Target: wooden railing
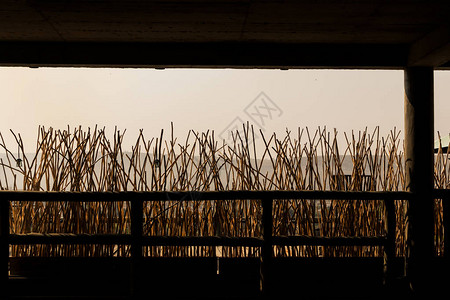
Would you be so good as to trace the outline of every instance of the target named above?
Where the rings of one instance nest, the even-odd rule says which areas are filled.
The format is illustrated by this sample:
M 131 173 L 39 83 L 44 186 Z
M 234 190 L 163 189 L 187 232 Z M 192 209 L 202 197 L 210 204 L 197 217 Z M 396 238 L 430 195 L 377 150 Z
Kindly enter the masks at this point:
M 1 236 L 0 253 L 1 261 L 0 270 L 3 282 L 7 282 L 9 278 L 8 269 L 10 245 L 55 244 L 90 244 L 131 245 L 132 272 L 131 277 L 131 293 L 136 294 L 138 290 L 138 278 L 140 262 L 143 257 L 143 246 L 152 246 L 182 245 L 189 246 L 247 246 L 260 247 L 260 288 L 263 296 L 270 293 L 273 245 L 284 246 L 315 245 L 332 246 L 382 246 L 384 253 L 384 269 L 385 282 L 389 281 L 392 271 L 392 262 L 395 256 L 396 241 L 395 234 L 396 225 L 395 200 L 411 200 L 411 193 L 405 192 L 361 192 L 339 191 L 222 191 L 200 192 L 119 192 L 115 193 L 105 192 L 42 192 L 0 191 L 0 227 Z M 263 234 L 261 238 L 255 237 L 223 237 L 213 236 L 203 237 L 159 236 L 143 236 L 144 218 L 144 201 L 168 201 L 231 200 L 246 199 L 260 199 L 262 204 L 262 221 Z M 382 200 L 385 204 L 385 213 L 386 235 L 371 237 L 359 237 L 273 236 L 272 232 L 273 224 L 273 217 L 272 212 L 274 199 L 278 200 L 289 199 L 328 200 Z M 11 234 L 9 224 L 10 212 L 10 205 L 11 201 L 48 201 L 103 202 L 126 201 L 131 202 L 131 233 L 119 235 L 107 234 Z M 435 190 L 435 198 L 450 198 L 450 190 Z M 445 201 L 444 220 L 448 225 L 448 201 Z

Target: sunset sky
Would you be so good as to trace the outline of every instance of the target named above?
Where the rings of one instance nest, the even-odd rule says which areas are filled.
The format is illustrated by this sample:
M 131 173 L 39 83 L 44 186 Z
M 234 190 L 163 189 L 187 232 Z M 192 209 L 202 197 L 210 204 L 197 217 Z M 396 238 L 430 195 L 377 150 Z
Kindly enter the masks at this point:
M 249 121 L 266 134 L 276 133 L 282 136 L 287 128 L 296 132 L 298 127 L 313 129 L 325 126 L 331 131 L 335 128 L 341 133 L 362 130 L 367 126 L 370 132 L 378 125 L 383 135 L 395 127 L 403 132 L 403 72 L 380 70 L 257 70 L 169 69 L 163 70 L 145 69 L 29 68 L 0 68 L 0 96 L 2 100 L 0 124 L 0 133 L 12 144 L 10 129 L 22 135 L 27 151 L 34 151 L 37 129 L 39 125 L 61 129 L 80 125 L 84 128 L 97 126 L 106 128 L 107 133 L 112 133 L 116 125 L 119 130 L 127 130 L 125 146 L 130 148 L 142 128 L 147 138 L 159 135 L 161 129 L 168 130 L 173 121 L 175 136 L 183 139 L 189 129 L 199 131 L 214 130 L 216 136 L 226 138 L 225 132 L 237 121 Z M 448 117 L 450 110 L 450 72 L 436 71 L 435 76 L 435 130 L 444 135 L 450 132 Z M 260 114 L 252 114 L 251 109 L 256 109 Z

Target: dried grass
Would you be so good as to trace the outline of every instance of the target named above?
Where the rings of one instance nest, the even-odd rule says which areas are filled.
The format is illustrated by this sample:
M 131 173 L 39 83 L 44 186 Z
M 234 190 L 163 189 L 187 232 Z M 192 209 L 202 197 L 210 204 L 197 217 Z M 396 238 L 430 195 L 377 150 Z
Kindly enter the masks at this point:
M 116 130 L 110 140 L 102 128 L 86 129 L 78 128 L 62 130 L 39 128 L 36 147 L 32 157 L 27 157 L 21 136 L 14 134 L 16 145 L 9 149 L 0 133 L 0 146 L 6 153 L 5 160 L 0 160 L 0 189 L 42 191 L 186 191 L 232 190 L 321 190 L 388 191 L 405 190 L 404 154 L 398 130 L 393 129 L 387 137 L 381 137 L 377 127 L 372 133 L 366 130 L 344 135 L 347 146 L 339 150 L 338 131 L 328 132 L 324 127 L 311 132 L 306 128 L 293 133 L 289 131 L 280 139 L 274 134 L 268 137 L 247 125 L 243 125 L 243 131 L 233 133 L 231 143 L 217 141 L 213 132 L 200 133 L 189 130 L 186 140 L 180 144 L 171 131 L 169 139 L 164 139 L 164 132 L 158 137 L 147 140 L 142 130 L 130 152 L 122 148 L 124 134 Z M 259 201 L 242 200 L 181 202 L 168 200 L 145 202 L 145 235 L 182 236 L 222 236 L 255 237 L 261 236 L 261 210 Z M 383 202 L 368 201 L 302 200 L 287 199 L 274 201 L 274 235 L 303 235 L 333 237 L 344 236 L 375 236 L 385 233 L 384 211 Z M 92 233 L 124 234 L 130 232 L 130 207 L 127 201 L 114 203 L 96 202 L 12 202 L 11 233 Z M 33 246 L 13 246 L 13 256 L 129 256 L 129 246 L 88 246 L 37 245 Z M 259 256 L 259 248 L 231 247 L 194 247 L 172 246 L 168 247 L 148 247 L 145 252 L 147 256 L 213 256 L 220 255 L 230 257 Z M 383 252 L 377 247 L 275 247 L 276 256 L 380 256 Z M 397 255 L 405 256 L 406 246 L 407 206 L 405 201 L 396 201 L 397 224 Z M 435 179 L 437 188 L 450 188 L 449 154 L 440 150 L 436 156 Z M 436 253 L 441 255 L 443 247 L 442 201 L 436 200 Z M 258 153 L 255 141 L 258 136 L 264 144 L 262 153 Z M 345 167 L 350 158 L 350 168 Z M 11 151 L 17 147 L 17 155 Z

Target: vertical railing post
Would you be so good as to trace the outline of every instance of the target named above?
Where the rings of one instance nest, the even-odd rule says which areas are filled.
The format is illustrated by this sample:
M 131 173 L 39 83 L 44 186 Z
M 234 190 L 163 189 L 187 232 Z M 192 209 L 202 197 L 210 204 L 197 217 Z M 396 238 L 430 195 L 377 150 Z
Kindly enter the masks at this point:
M 442 200 L 443 210 L 443 216 L 444 236 L 444 256 L 447 260 L 450 259 L 450 207 L 450 198 L 447 193 L 443 198 Z
M 140 283 L 141 273 L 141 264 L 143 253 L 142 248 L 143 226 L 144 217 L 143 208 L 143 203 L 142 199 L 138 198 L 134 198 L 130 200 L 131 206 L 131 239 L 132 237 L 131 246 L 131 286 L 130 284 L 131 291 L 131 295 L 134 299 L 139 298 L 140 294 L 141 282 Z
M 387 238 L 386 243 L 384 249 L 384 282 L 385 286 L 390 287 L 392 286 L 394 275 L 394 262 L 396 254 L 396 214 L 395 201 L 390 199 L 385 199 L 385 205 L 386 209 L 385 211 L 386 215 L 387 231 Z
M 10 209 L 9 200 L 5 199 L 0 199 L 0 250 L 1 272 L 1 281 L 0 281 L 2 288 L 2 295 L 9 295 L 9 287 L 8 283 L 9 279 L 9 233 L 10 235 L 9 221 Z
M 260 262 L 260 290 L 261 294 L 264 298 L 268 298 L 270 295 L 272 274 L 272 258 L 273 254 L 272 245 L 272 235 L 273 221 L 272 217 L 273 211 L 273 198 L 261 198 L 262 204 L 262 216 L 263 238 L 263 245 L 261 249 Z

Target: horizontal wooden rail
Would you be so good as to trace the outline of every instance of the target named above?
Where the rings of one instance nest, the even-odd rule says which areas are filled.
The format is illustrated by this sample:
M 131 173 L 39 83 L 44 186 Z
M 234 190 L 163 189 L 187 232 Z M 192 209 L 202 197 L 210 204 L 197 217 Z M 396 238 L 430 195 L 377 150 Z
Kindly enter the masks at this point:
M 45 234 L 31 233 L 29 234 L 11 234 L 9 237 L 9 243 L 12 245 L 49 244 L 58 245 L 58 244 L 83 245 L 93 244 L 110 245 L 132 245 L 132 235 L 106 234 L 75 234 L 57 233 Z M 254 237 L 229 237 L 207 236 L 182 237 L 178 236 L 141 236 L 142 246 L 242 246 L 257 247 L 262 246 L 263 239 Z
M 56 233 L 46 234 L 34 233 L 28 234 L 11 234 L 8 242 L 12 245 L 41 244 L 71 244 L 86 245 L 90 244 L 113 245 L 131 245 L 132 239 L 131 235 L 110 234 L 78 234 Z M 236 246 L 259 247 L 263 245 L 263 238 L 253 237 L 235 237 L 201 236 L 186 237 L 174 236 L 144 236 L 142 239 L 142 246 Z M 273 245 L 288 246 L 314 245 L 331 246 L 384 246 L 387 240 L 385 236 L 364 237 L 331 237 L 309 236 L 273 236 Z
M 53 201 L 84 202 L 137 201 L 188 201 L 211 200 L 227 200 L 250 199 L 271 199 L 275 200 L 292 199 L 325 200 L 329 199 L 338 200 L 411 200 L 411 193 L 407 192 L 371 192 L 349 191 L 247 191 L 237 190 L 235 191 L 208 191 L 196 192 L 192 191 L 174 192 L 88 192 L 50 192 L 28 191 L 0 191 L 0 199 L 12 201 L 42 201 L 40 202 Z
M 383 246 L 387 243 L 387 238 L 383 236 L 365 237 L 357 237 L 353 236 L 349 237 L 323 237 L 301 236 L 274 236 L 272 239 L 274 245 L 287 246 L 299 246 L 303 245 L 314 246 Z
M 9 234 L 9 243 L 12 245 L 20 245 L 43 244 L 51 244 L 56 245 L 61 244 L 68 245 L 72 245 L 76 244 L 81 245 L 90 244 L 113 245 L 127 245 L 131 244 L 131 235 L 109 234 L 81 234 L 59 233 L 32 233 L 28 234 Z
M 433 193 L 433 197 L 436 199 L 450 199 L 450 189 L 434 189 Z
M 143 237 L 143 245 L 148 246 L 234 246 L 255 247 L 259 247 L 263 245 L 263 239 L 256 237 L 220 237 L 216 236 L 190 237 L 177 237 L 155 236 L 150 236 L 148 237 Z
M 262 246 L 263 242 L 263 238 L 251 237 L 230 237 L 208 236 L 182 237 L 154 236 L 143 237 L 143 245 L 146 246 L 235 246 L 254 247 L 258 247 Z

